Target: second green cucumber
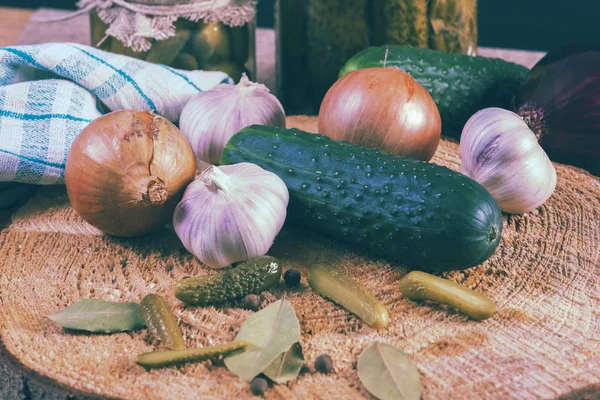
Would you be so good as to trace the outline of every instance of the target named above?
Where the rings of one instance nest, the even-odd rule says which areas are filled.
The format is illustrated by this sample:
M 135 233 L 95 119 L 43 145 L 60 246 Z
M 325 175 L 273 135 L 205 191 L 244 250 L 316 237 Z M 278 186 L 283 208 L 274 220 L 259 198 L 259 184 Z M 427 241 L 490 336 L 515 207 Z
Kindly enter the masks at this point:
M 396 67 L 408 73 L 429 92 L 438 107 L 442 120 L 442 134 L 458 139 L 467 120 L 478 110 L 488 107 L 510 108 L 511 102 L 525 76 L 528 71 L 526 67 L 499 59 L 461 54 L 454 54 L 442 51 L 406 46 L 383 46 L 367 48 L 349 59 L 339 72 L 339 77 L 358 69 L 376 67 Z

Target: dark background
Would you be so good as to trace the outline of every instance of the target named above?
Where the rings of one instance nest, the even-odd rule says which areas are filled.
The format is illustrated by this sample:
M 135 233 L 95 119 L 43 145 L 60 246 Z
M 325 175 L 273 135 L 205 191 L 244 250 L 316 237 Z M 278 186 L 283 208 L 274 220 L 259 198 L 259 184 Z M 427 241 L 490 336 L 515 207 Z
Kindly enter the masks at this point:
M 594 40 L 600 37 L 600 1 L 593 0 L 479 0 L 478 4 L 479 46 L 486 47 L 497 47 L 546 51 L 579 40 Z M 75 9 L 75 0 L 0 0 L 0 5 L 27 8 L 47 7 L 69 9 Z M 273 5 L 275 0 L 259 0 L 258 13 L 258 26 L 263 27 L 273 27 Z

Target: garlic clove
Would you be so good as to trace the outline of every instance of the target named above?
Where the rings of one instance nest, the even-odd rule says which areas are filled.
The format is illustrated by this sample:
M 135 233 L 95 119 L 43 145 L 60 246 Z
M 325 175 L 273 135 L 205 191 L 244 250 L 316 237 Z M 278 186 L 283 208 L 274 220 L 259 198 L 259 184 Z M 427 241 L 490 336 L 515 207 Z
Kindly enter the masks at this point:
M 557 178 L 554 166 L 539 144 L 535 135 L 517 114 L 498 108 L 487 108 L 476 113 L 469 119 L 462 132 L 460 146 L 462 164 L 461 172 L 484 186 L 492 195 L 503 211 L 510 213 L 522 213 L 531 211 L 542 205 L 554 193 Z
M 289 196 L 287 188 L 281 179 L 276 175 L 250 163 L 241 163 L 222 167 L 211 166 L 202 172 L 198 178 L 188 186 L 182 200 L 176 208 L 173 219 L 173 225 L 176 233 L 187 250 L 193 254 L 206 265 L 212 268 L 223 268 L 234 262 L 247 260 L 267 253 L 285 221 Z

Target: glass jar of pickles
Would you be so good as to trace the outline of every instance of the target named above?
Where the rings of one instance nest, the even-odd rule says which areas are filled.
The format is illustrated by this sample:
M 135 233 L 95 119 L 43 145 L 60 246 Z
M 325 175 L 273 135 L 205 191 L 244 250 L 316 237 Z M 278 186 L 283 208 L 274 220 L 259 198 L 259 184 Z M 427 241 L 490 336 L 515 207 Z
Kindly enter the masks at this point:
M 213 70 L 227 73 L 237 83 L 244 72 L 251 79 L 256 79 L 255 12 L 253 3 L 249 0 L 237 0 L 226 6 L 221 2 L 217 9 L 213 0 L 137 0 L 126 2 L 132 6 L 125 8 L 114 5 L 108 9 L 98 8 L 90 12 L 91 43 L 100 49 L 184 70 Z
M 288 113 L 316 114 L 326 92 L 336 80 L 340 69 L 350 57 L 370 46 L 401 45 L 430 48 L 449 52 L 475 55 L 477 51 L 477 0 L 376 0 L 277 0 L 276 13 L 277 55 L 277 94 Z

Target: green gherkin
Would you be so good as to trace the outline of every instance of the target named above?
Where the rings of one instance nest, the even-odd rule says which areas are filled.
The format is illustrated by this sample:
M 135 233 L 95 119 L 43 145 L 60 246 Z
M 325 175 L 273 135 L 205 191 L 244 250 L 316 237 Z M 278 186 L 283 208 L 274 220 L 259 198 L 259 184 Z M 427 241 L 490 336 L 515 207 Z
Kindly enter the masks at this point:
M 477 5 L 476 0 L 431 0 L 429 3 L 429 23 L 430 27 L 429 42 L 429 47 L 433 49 L 446 51 L 453 53 L 464 53 L 475 56 L 477 48 Z
M 428 47 L 428 29 L 427 2 L 424 0 L 398 0 L 394 1 L 384 0 L 375 0 L 373 3 L 373 8 L 371 24 L 373 32 L 373 45 L 394 45 L 399 44 L 408 45 L 416 47 Z
M 175 284 L 175 296 L 187 305 L 204 305 L 224 303 L 228 301 L 242 298 L 249 294 L 259 294 L 277 284 L 280 280 L 282 271 L 280 263 L 275 257 L 261 256 L 252 259 L 225 272 L 200 277 L 184 278 Z
M 159 351 L 140 354 L 136 359 L 136 363 L 146 368 L 159 368 L 192 362 L 198 362 L 227 355 L 244 349 L 252 343 L 251 341 L 245 341 L 241 342 L 236 342 L 201 348 L 178 350 Z
M 178 324 L 177 319 L 169 305 L 164 298 L 156 294 L 149 294 L 143 298 L 140 304 L 140 309 L 148 330 L 153 336 L 163 342 L 168 349 L 175 350 L 181 350 L 185 348 L 185 341 L 181 329 Z

